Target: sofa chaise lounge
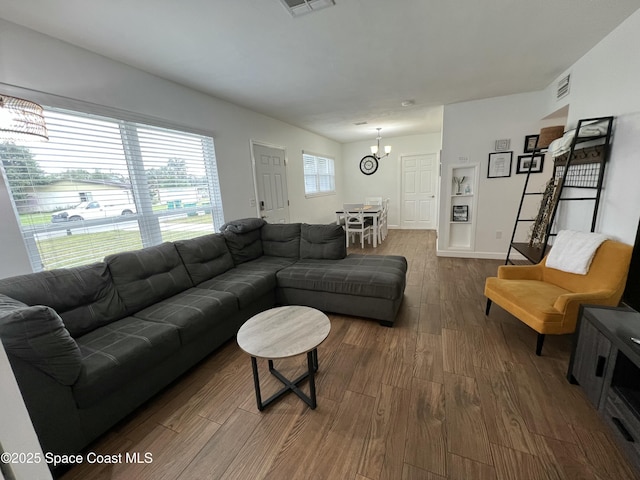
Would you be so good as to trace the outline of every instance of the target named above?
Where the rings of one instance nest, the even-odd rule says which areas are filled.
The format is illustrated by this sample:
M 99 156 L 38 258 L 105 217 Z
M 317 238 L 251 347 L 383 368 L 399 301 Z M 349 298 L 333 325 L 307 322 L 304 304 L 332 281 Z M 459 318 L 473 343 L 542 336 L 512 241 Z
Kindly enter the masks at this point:
M 276 305 L 301 304 L 336 313 L 373 318 L 391 327 L 403 298 L 407 266 L 404 256 L 346 255 L 344 231 L 337 225 L 267 224 L 262 219 L 244 219 L 225 224 L 221 233 L 110 255 L 102 262 L 79 267 L 39 272 L 0 280 L 0 335 L 44 452 L 62 454 L 79 452 L 108 429 L 231 338 L 248 317 Z

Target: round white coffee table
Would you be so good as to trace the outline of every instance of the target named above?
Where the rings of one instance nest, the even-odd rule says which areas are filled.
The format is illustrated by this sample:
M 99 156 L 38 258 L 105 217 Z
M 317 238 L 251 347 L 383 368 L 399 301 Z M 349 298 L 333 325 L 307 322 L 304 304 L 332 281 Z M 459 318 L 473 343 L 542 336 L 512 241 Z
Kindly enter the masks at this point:
M 254 316 L 241 326 L 236 337 L 239 347 L 251 356 L 257 404 L 260 411 L 291 390 L 314 410 L 316 407 L 315 374 L 318 369 L 317 347 L 327 338 L 331 327 L 328 317 L 323 313 L 310 307 L 300 306 L 284 306 L 262 312 Z M 257 363 L 256 358 L 267 358 L 270 372 L 286 386 L 263 402 L 261 396 Z M 293 380 L 289 380 L 274 368 L 273 360 L 295 356 L 307 353 L 307 363 L 308 371 Z M 309 396 L 300 390 L 299 383 L 309 378 Z

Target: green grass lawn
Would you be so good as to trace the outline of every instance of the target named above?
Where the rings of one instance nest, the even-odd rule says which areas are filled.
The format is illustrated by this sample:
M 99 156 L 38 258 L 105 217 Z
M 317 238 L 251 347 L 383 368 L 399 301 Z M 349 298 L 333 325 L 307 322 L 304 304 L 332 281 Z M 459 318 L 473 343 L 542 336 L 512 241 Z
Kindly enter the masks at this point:
M 30 227 L 48 224 L 52 223 L 51 222 L 51 217 L 54 212 L 45 212 L 41 213 L 37 213 L 21 214 L 19 216 L 21 225 L 23 226 Z M 152 207 L 154 212 L 165 211 L 169 211 L 169 210 L 166 204 L 157 204 Z M 200 206 L 210 209 L 210 204 L 206 203 Z M 178 213 L 178 210 L 171 210 Z
M 115 230 L 91 233 L 83 233 L 78 229 L 75 234 L 71 229 L 72 234 L 39 241 L 37 243 L 44 269 L 64 268 L 82 265 L 103 260 L 105 256 L 124 251 L 139 249 L 143 247 L 139 231 L 135 230 Z M 197 237 L 209 233 L 213 233 L 212 218 L 210 214 L 164 220 L 161 223 L 163 241 L 172 241 Z M 206 227 L 211 227 L 207 232 Z

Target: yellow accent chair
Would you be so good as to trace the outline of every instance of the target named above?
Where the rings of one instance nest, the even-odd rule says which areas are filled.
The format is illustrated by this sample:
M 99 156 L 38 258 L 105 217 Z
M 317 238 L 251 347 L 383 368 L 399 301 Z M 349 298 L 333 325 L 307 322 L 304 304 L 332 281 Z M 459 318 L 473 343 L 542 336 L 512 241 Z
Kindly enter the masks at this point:
M 546 257 L 537 265 L 505 265 L 499 267 L 497 277 L 486 278 L 484 293 L 487 298 L 486 315 L 488 315 L 493 301 L 497 304 L 533 329 L 538 333 L 536 355 L 541 355 L 545 334 L 567 334 L 575 331 L 580 304 L 589 304 L 613 306 L 618 305 L 624 290 L 633 248 L 623 243 L 607 239 L 597 249 L 587 274 L 583 275 L 569 273 L 546 266 Z

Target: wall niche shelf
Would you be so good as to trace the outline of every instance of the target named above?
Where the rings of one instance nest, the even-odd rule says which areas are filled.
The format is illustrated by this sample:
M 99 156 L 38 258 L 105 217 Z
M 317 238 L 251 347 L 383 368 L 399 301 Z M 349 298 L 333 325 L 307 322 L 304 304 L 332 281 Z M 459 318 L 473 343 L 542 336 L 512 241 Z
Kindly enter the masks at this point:
M 446 241 L 446 250 L 460 252 L 473 250 L 475 238 L 477 203 L 477 196 L 479 176 L 479 164 L 462 164 L 450 166 L 447 171 L 447 175 L 444 186 L 448 185 L 448 192 L 447 219 L 448 223 L 445 229 Z M 454 211 L 457 216 L 462 212 L 462 218 L 454 221 Z M 459 187 L 453 177 L 460 179 L 464 177 Z M 458 187 L 462 193 L 456 194 Z

